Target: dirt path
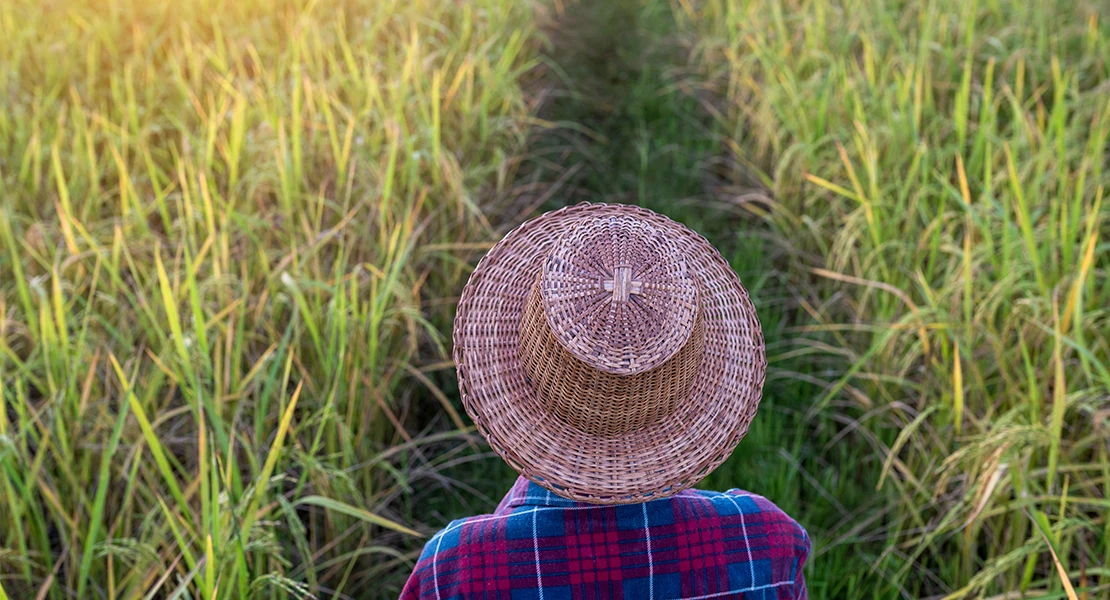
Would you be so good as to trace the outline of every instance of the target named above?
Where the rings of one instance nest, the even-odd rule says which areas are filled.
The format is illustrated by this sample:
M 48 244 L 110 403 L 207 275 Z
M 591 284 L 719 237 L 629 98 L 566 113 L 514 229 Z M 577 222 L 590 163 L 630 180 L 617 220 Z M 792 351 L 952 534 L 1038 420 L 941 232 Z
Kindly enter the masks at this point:
M 871 508 L 873 487 L 837 467 L 862 459 L 864 441 L 831 445 L 845 424 L 825 415 L 807 419 L 808 400 L 821 395 L 814 368 L 802 358 L 792 358 L 795 341 L 787 326 L 804 319 L 775 273 L 776 253 L 762 234 L 762 226 L 741 203 L 765 193 L 755 186 L 746 189 L 722 188 L 715 172 L 729 166 L 707 104 L 714 98 L 698 75 L 686 66 L 687 53 L 677 32 L 667 1 L 618 0 L 610 3 L 573 2 L 560 14 L 552 14 L 546 29 L 549 41 L 535 87 L 542 100 L 537 116 L 552 126 L 537 128 L 514 176 L 515 195 L 504 202 L 505 228 L 520 220 L 512 215 L 532 214 L 583 201 L 638 204 L 663 213 L 690 226 L 714 243 L 742 278 L 761 315 L 770 363 L 764 398 L 754 424 L 732 457 L 699 487 L 722 489 L 741 487 L 771 498 L 818 536 L 818 546 L 839 539 L 839 546 L 819 549 L 824 567 L 811 574 L 811 590 L 819 593 L 837 572 L 865 571 L 868 567 L 853 541 L 863 534 L 850 528 L 871 514 L 870 527 L 882 520 Z M 491 509 L 517 475 L 494 456 L 457 466 L 449 475 L 485 497 L 465 492 L 427 507 L 447 520 Z
M 695 88 L 696 78 L 683 74 L 684 52 L 675 34 L 669 6 L 664 2 L 637 2 L 622 0 L 609 3 L 574 2 L 558 14 L 551 14 L 546 30 L 550 44 L 536 89 L 542 100 L 538 116 L 554 126 L 537 129 L 517 177 L 518 189 L 527 190 L 514 205 L 518 210 L 547 209 L 583 201 L 601 201 L 637 204 L 693 219 L 696 211 L 682 211 L 683 206 L 706 205 L 703 164 L 715 152 L 710 115 L 700 108 Z

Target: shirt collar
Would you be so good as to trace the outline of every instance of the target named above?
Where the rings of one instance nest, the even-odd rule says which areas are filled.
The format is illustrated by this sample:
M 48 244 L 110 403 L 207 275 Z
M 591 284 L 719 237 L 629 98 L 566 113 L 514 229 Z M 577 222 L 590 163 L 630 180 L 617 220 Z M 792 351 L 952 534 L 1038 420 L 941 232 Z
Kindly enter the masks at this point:
M 499 504 L 495 512 L 499 513 L 520 506 L 526 506 L 572 507 L 581 504 L 576 501 L 561 497 L 520 475 L 515 483 Z
M 495 514 L 500 514 L 513 508 L 521 506 L 556 507 L 595 506 L 599 505 L 576 501 L 562 497 L 527 479 L 523 476 L 519 476 L 510 490 L 500 502 L 495 510 Z M 697 490 L 683 490 L 673 497 L 683 497 L 698 494 Z M 628 503 L 639 503 L 652 502 L 669 497 L 664 495 L 662 498 L 634 500 L 630 498 Z

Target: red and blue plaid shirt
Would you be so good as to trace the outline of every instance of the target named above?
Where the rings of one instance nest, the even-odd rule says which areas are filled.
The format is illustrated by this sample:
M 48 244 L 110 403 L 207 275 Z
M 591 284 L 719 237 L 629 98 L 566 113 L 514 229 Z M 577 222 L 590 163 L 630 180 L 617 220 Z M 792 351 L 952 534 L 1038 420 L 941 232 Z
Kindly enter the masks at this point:
M 671 497 L 637 504 L 608 506 L 587 504 L 564 499 L 521 477 L 493 513 L 454 521 L 430 539 L 402 593 L 401 600 L 570 600 L 601 599 L 649 600 L 678 599 L 807 599 L 803 566 L 812 546 L 804 528 L 765 498 L 735 489 L 722 493 L 689 489 Z

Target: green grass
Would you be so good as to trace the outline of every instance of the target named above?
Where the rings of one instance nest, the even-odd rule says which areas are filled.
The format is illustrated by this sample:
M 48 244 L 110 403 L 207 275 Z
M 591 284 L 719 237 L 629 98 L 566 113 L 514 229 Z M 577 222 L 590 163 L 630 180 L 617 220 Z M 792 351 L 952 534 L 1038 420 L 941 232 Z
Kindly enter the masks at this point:
M 426 534 L 451 519 L 490 510 L 515 475 L 468 431 L 444 348 L 455 298 L 474 260 L 500 232 L 537 210 L 585 200 L 641 204 L 688 223 L 717 245 L 746 283 L 762 318 L 770 365 L 763 403 L 745 441 L 702 487 L 743 487 L 773 499 L 808 528 L 816 544 L 806 575 L 813 598 L 1068 598 L 1064 578 L 1088 599 L 1110 596 L 1110 243 L 1106 241 L 1110 91 L 1110 27 L 1096 2 L 905 0 L 624 0 L 613 2 L 231 0 L 52 2 L 13 0 L 0 8 L 0 461 L 0 597 L 196 598 L 395 597 Z
M 527 106 L 519 83 L 535 51 L 528 7 L 507 0 L 344 2 L 337 0 L 143 2 L 126 0 L 40 2 L 19 0 L 0 4 L 0 190 L 0 538 L 0 598 L 194 598 L 391 597 L 421 544 L 407 491 L 437 474 L 443 457 L 427 456 L 421 448 L 464 436 L 461 419 L 415 439 L 409 432 L 429 422 L 428 372 L 444 368 L 444 331 L 456 291 L 469 270 L 454 254 L 489 241 L 492 231 L 479 206 L 506 184 L 526 127 Z
M 1110 134 L 1110 26 L 1096 3 L 803 0 L 766 2 L 714 0 L 696 6 L 675 4 L 693 55 L 717 89 L 716 114 L 731 167 L 723 171 L 726 185 L 743 186 L 755 179 L 773 200 L 751 206 L 770 226 L 787 259 L 779 265 L 810 320 L 794 322 L 802 354 L 823 367 L 821 388 L 808 409 L 810 416 L 838 415 L 872 442 L 853 460 L 833 463 L 843 474 L 880 474 L 876 490 L 885 507 L 859 531 L 882 543 L 881 553 L 867 558 L 871 571 L 881 575 L 877 595 L 962 597 L 1023 592 L 1028 597 L 1062 597 L 1067 592 L 1046 545 L 1051 543 L 1071 584 L 1091 597 L 1105 597 L 1110 586 L 1110 403 L 1110 284 L 1106 232 L 1107 141 Z

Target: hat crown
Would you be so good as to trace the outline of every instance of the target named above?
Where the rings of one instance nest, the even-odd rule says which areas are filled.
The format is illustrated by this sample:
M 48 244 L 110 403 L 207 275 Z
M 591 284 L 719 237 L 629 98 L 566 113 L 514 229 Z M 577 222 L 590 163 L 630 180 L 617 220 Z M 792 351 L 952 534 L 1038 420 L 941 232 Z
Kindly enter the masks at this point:
M 644 372 L 666 363 L 685 345 L 694 329 L 698 311 L 698 288 L 679 249 L 664 232 L 644 220 L 624 215 L 611 215 L 586 220 L 561 238 L 543 265 L 538 285 L 546 320 L 561 345 L 576 358 L 601 371 L 621 375 L 632 375 Z

